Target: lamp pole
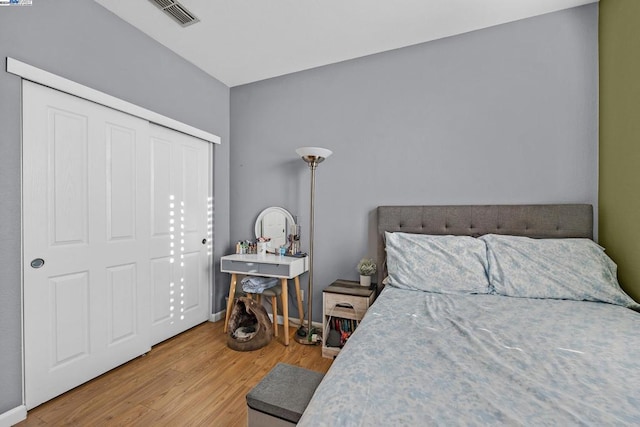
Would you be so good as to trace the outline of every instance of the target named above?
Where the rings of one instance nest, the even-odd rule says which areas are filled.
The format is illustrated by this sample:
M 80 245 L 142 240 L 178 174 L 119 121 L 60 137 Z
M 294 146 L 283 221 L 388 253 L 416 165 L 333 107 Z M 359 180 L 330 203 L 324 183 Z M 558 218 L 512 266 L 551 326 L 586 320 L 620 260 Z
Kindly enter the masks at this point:
M 314 222 L 315 206 L 315 174 L 317 166 L 320 163 L 327 157 L 333 153 L 329 150 L 315 147 L 304 147 L 296 151 L 308 165 L 311 171 L 310 202 L 310 229 L 309 234 L 310 238 L 309 249 L 309 266 L 307 299 L 307 324 L 306 329 L 301 325 L 295 336 L 296 341 L 302 344 L 316 344 L 315 340 L 312 340 L 313 331 L 312 324 L 313 279 L 314 263 L 314 230 L 315 226 Z
M 314 256 L 313 258 L 314 244 L 314 216 L 315 208 L 314 204 L 315 200 L 315 174 L 318 162 L 315 159 L 308 164 L 311 170 L 310 209 L 310 242 L 309 253 L 310 257 L 309 262 L 309 271 L 308 294 L 308 304 L 307 308 L 308 314 L 307 327 L 308 335 L 307 337 L 309 341 L 311 340 L 312 328 L 312 310 L 313 288 L 313 264 Z

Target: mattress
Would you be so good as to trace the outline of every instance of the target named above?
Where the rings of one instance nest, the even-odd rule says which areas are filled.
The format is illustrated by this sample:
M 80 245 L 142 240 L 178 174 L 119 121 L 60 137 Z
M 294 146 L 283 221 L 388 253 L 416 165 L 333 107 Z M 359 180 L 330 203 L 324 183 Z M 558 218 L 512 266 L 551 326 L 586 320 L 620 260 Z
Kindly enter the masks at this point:
M 299 422 L 300 426 L 454 425 L 611 425 L 640 424 L 640 358 L 636 353 L 640 346 L 640 314 L 624 307 L 598 302 L 521 298 L 493 295 L 448 295 L 386 287 L 342 350 L 317 390 Z

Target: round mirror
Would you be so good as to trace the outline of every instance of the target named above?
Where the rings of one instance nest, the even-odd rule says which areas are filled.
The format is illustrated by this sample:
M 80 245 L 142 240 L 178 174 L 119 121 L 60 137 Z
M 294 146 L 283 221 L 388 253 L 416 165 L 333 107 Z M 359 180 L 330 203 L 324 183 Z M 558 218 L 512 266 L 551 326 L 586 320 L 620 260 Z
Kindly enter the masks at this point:
M 255 225 L 255 238 L 264 237 L 270 238 L 270 247 L 274 249 L 287 244 L 288 231 L 295 223 L 293 216 L 285 209 L 278 207 L 270 207 L 263 210 L 258 216 Z

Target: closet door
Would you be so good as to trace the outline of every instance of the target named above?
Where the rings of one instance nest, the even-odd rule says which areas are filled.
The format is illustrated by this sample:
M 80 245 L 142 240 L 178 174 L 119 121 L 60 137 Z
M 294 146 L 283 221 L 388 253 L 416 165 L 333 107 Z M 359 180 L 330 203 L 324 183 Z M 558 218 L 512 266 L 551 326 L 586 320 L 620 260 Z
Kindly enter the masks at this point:
M 149 251 L 150 183 L 148 122 L 67 94 L 25 81 L 23 85 L 23 209 L 25 389 L 27 408 L 32 408 L 149 350 L 150 346 L 149 273 Z
M 151 228 L 150 233 L 151 263 L 152 345 L 162 341 L 207 320 L 209 315 L 210 285 L 212 208 L 210 167 L 211 161 L 211 144 L 190 136 L 151 124 Z

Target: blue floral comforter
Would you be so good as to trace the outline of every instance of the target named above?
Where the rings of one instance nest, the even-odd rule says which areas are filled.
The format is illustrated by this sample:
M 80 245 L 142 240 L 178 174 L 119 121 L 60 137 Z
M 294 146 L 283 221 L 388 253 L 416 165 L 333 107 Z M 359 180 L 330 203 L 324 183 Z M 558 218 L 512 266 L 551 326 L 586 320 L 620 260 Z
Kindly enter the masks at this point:
M 492 295 L 448 295 L 386 287 L 337 358 L 315 393 L 299 424 L 307 426 L 486 425 L 640 425 L 640 314 L 624 307 L 596 302 L 520 298 Z

